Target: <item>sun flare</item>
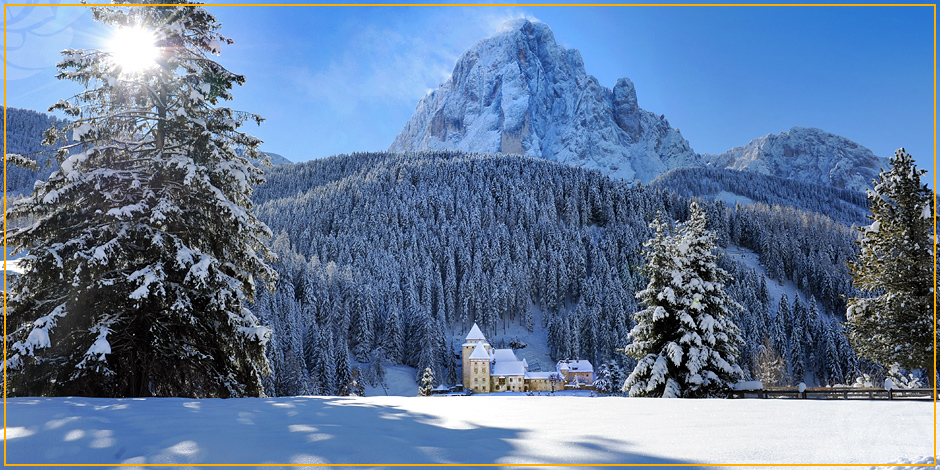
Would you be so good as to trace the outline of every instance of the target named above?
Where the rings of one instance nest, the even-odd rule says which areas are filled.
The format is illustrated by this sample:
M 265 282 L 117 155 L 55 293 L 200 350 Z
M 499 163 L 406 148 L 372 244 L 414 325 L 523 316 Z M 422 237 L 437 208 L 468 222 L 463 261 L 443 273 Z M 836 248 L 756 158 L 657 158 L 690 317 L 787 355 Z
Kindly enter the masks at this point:
M 111 40 L 110 48 L 113 59 L 121 68 L 123 73 L 139 73 L 155 65 L 159 50 L 155 45 L 155 38 L 151 31 L 137 27 L 124 27 L 116 30 Z

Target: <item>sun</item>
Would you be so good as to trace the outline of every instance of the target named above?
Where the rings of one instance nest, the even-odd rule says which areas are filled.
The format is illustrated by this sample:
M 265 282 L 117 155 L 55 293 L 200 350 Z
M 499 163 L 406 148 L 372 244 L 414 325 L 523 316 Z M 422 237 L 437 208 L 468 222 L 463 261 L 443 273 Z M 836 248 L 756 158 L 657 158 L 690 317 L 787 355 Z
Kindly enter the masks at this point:
M 134 74 L 147 70 L 155 65 L 159 50 L 155 44 L 155 38 L 153 32 L 139 27 L 122 27 L 116 29 L 110 42 L 110 51 L 113 59 L 125 74 Z

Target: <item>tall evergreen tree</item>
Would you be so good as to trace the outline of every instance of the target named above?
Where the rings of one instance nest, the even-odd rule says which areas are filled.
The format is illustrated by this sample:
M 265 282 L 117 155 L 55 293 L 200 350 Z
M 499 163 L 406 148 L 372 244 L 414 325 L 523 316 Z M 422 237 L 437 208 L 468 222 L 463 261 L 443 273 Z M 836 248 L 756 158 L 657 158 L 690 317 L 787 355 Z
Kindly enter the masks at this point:
M 48 129 L 45 144 L 65 142 L 56 153 L 61 168 L 11 208 L 9 217 L 36 221 L 9 234 L 9 242 L 19 250 L 29 250 L 22 262 L 26 272 L 12 283 L 9 307 L 9 369 L 13 394 L 125 396 L 237 396 L 262 394 L 261 375 L 269 368 L 263 352 L 269 332 L 245 306 L 255 293 L 255 278 L 267 281 L 275 276 L 263 259 L 269 252 L 261 241 L 271 236 L 267 227 L 252 215 L 250 195 L 264 177 L 246 158 L 259 158 L 259 140 L 238 129 L 247 121 L 262 122 L 261 117 L 219 106 L 220 100 L 232 100 L 231 88 L 246 81 L 210 58 L 231 41 L 218 33 L 220 25 L 205 9 L 182 0 L 178 6 L 128 6 L 121 0 L 114 6 L 92 8 L 95 19 L 126 35 L 136 35 L 152 43 L 156 57 L 152 63 L 140 62 L 138 71 L 114 51 L 64 50 L 57 78 L 77 81 L 85 90 L 50 107 L 72 117 L 68 125 Z
M 699 397 L 716 395 L 744 376 L 737 362 L 738 348 L 743 342 L 738 328 L 732 321 L 734 310 L 742 308 L 724 292 L 724 286 L 729 275 L 716 265 L 715 243 L 712 233 L 706 230 L 705 212 L 692 201 L 689 221 L 679 225 L 677 234 L 670 234 L 667 226 L 658 219 L 651 224 L 656 236 L 645 244 L 647 260 L 644 269 L 649 281 L 648 287 L 636 295 L 646 309 L 635 314 L 637 324 L 630 333 L 633 343 L 624 348 L 625 353 L 637 359 L 638 364 L 623 385 L 623 391 L 633 396 L 678 397 Z
M 882 171 L 867 196 L 873 224 L 858 228 L 861 238 L 857 243 L 860 249 L 859 257 L 850 263 L 854 284 L 863 296 L 850 298 L 847 307 L 847 334 L 859 357 L 878 362 L 887 367 L 894 365 L 910 370 L 923 370 L 930 381 L 934 380 L 934 323 L 933 298 L 935 289 L 933 255 L 934 196 L 920 180 L 925 171 L 917 169 L 912 157 L 901 148 L 890 160 L 891 168 Z
M 844 376 L 839 354 L 838 345 L 835 335 L 840 334 L 835 325 L 826 321 L 824 327 L 824 373 L 826 382 L 830 385 L 840 384 L 844 383 Z
M 353 349 L 355 357 L 358 362 L 367 362 L 369 354 L 373 348 L 374 334 L 373 330 L 374 326 L 374 318 L 371 306 L 367 305 L 356 316 L 355 327 L 353 333 L 355 347 Z
M 806 340 L 807 330 L 806 311 L 798 297 L 794 297 L 792 308 L 792 328 L 790 332 L 790 348 L 789 352 L 790 362 L 790 373 L 792 384 L 795 385 L 806 381 L 807 364 L 806 355 Z
M 336 383 L 340 394 L 344 395 L 348 395 L 350 391 L 347 386 L 352 380 L 352 370 L 349 358 L 349 353 L 348 342 L 343 334 L 337 336 L 335 343 L 336 355 Z
M 420 385 L 418 390 L 419 396 L 431 396 L 433 388 L 434 376 L 431 368 L 425 368 L 422 376 L 420 380 Z
M 319 350 L 319 358 L 320 362 L 314 365 L 316 371 L 320 378 L 320 382 L 322 386 L 322 393 L 325 395 L 336 395 L 340 386 L 345 385 L 340 383 L 337 373 L 338 364 L 336 358 L 338 351 L 335 351 L 335 343 L 334 336 L 329 326 L 323 326 L 321 329 L 321 340 L 316 346 Z

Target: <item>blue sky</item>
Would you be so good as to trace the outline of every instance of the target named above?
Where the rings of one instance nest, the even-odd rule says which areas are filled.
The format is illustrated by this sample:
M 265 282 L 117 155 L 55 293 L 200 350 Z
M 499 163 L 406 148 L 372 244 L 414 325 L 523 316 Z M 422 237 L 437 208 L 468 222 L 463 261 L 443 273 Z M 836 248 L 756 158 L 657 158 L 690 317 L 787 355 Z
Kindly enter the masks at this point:
M 934 98 L 933 8 L 925 7 L 401 7 L 207 7 L 222 22 L 222 32 L 235 40 L 218 59 L 224 66 L 247 77 L 230 107 L 262 114 L 268 122 L 248 130 L 265 141 L 264 148 L 298 162 L 344 152 L 386 150 L 411 115 L 419 99 L 447 78 L 459 56 L 478 40 L 493 34 L 503 21 L 521 16 L 549 24 L 559 44 L 581 51 L 586 70 L 608 88 L 624 75 L 634 80 L 640 107 L 666 116 L 698 152 L 718 153 L 769 133 L 778 133 L 795 126 L 816 127 L 847 137 L 886 157 L 901 145 L 916 157 L 918 166 L 933 172 Z M 107 31 L 94 24 L 84 7 L 7 7 L 7 102 L 9 106 L 40 110 L 75 91 L 74 85 L 53 79 L 58 51 L 68 47 L 103 47 Z

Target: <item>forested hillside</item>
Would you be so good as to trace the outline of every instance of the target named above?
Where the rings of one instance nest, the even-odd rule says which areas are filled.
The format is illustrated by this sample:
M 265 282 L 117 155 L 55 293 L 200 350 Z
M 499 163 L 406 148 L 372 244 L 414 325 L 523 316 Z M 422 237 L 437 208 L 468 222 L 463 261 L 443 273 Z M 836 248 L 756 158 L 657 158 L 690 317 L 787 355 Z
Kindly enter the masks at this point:
M 32 170 L 10 165 L 6 169 L 6 186 L 8 192 L 17 193 L 30 192 L 36 180 L 45 180 L 58 166 L 54 159 L 50 148 L 41 145 L 43 133 L 54 124 L 58 126 L 64 122 L 54 117 L 34 111 L 14 108 L 6 108 L 6 122 L 8 127 L 4 129 L 4 124 L 0 122 L 0 127 L 5 133 L 7 147 L 6 152 L 23 155 L 37 161 L 39 165 L 39 170 Z
M 8 192 L 20 194 L 30 192 L 37 180 L 46 180 L 58 166 L 53 155 L 55 148 L 41 145 L 43 134 L 53 125 L 60 126 L 64 125 L 65 121 L 49 115 L 35 111 L 15 108 L 6 108 L 6 115 L 7 129 L 3 129 L 4 124 L 0 121 L 0 129 L 5 132 L 7 149 L 7 153 L 19 154 L 36 161 L 39 165 L 39 170 L 33 170 L 11 165 L 6 166 L 6 183 Z M 284 157 L 275 153 L 265 152 L 273 165 L 292 163 Z
M 651 186 L 661 187 L 675 191 L 682 196 L 724 200 L 732 205 L 732 201 L 759 202 L 770 205 L 788 206 L 805 211 L 814 212 L 825 215 L 847 225 L 867 225 L 868 208 L 864 192 L 854 190 L 761 174 L 747 171 L 717 168 L 700 168 L 683 167 L 673 169 L 651 181 Z
M 739 363 L 759 369 L 753 362 L 767 338 L 788 364 L 783 381 L 834 382 L 847 380 L 857 363 L 836 322 L 844 313 L 844 297 L 853 294 L 845 262 L 855 254 L 855 235 L 847 224 L 864 224 L 865 205 L 855 192 L 738 171 L 714 169 L 674 169 L 649 186 L 624 184 L 597 172 L 529 157 L 432 152 L 356 154 L 266 169 L 268 182 L 254 191 L 257 213 L 276 233 L 272 245 L 280 258 L 275 266 L 280 275 L 276 293 L 263 292 L 255 307 L 275 333 L 267 351 L 275 373 L 265 379 L 268 394 L 341 393 L 351 374 L 348 357 L 369 364 L 365 379 L 379 381 L 383 364 L 404 364 L 435 369 L 438 382 L 455 384 L 459 376 L 454 356 L 460 338 L 475 321 L 491 335 L 506 334 L 511 324 L 533 333 L 521 341 L 545 341 L 551 358 L 582 357 L 595 363 L 614 362 L 629 372 L 633 361 L 614 350 L 625 346 L 637 306 L 633 293 L 644 287 L 641 246 L 651 235 L 648 225 L 659 210 L 670 220 L 686 220 L 689 196 L 712 199 L 702 203 L 719 243 L 731 252 L 753 252 L 760 258 L 761 272 L 729 255 L 721 263 L 734 277 L 727 289 L 744 307 L 737 320 L 747 339 Z M 56 119 L 40 113 L 9 108 L 8 150 L 36 158 L 45 165 L 39 173 L 11 166 L 6 170 L 10 192 L 27 192 L 56 166 L 49 153 L 38 154 L 41 135 Z M 779 295 L 770 295 L 767 283 L 792 282 L 802 298 L 790 295 L 780 316 Z M 730 200 L 748 199 L 749 204 L 730 206 L 720 200 L 730 194 Z
M 281 276 L 276 293 L 263 293 L 255 309 L 276 332 L 268 351 L 274 371 L 267 384 L 269 394 L 340 393 L 349 376 L 346 351 L 363 364 L 402 363 L 419 368 L 432 367 L 439 382 L 456 383 L 453 338 L 466 332 L 475 321 L 490 335 L 505 331 L 511 323 L 546 332 L 552 358 L 581 357 L 598 364 L 612 361 L 629 370 L 633 363 L 614 350 L 624 346 L 637 308 L 633 293 L 643 287 L 641 246 L 651 235 L 648 225 L 659 211 L 672 221 L 686 219 L 689 199 L 660 188 L 623 184 L 596 172 L 528 157 L 428 152 L 403 154 L 379 153 L 345 155 L 269 170 L 268 181 L 254 192 L 257 214 L 276 233 L 273 245 L 280 258 L 275 266 Z M 720 244 L 757 252 L 770 277 L 794 281 L 809 301 L 787 301 L 781 316 L 777 302 L 769 296 L 765 277 L 727 257 L 722 263 L 735 277 L 728 290 L 744 307 L 737 318 L 747 340 L 739 363 L 752 366 L 760 345 L 772 343 L 789 364 L 781 381 L 831 383 L 843 381 L 856 369 L 856 360 L 831 312 L 844 312 L 842 295 L 850 295 L 851 284 L 845 262 L 855 251 L 852 229 L 821 215 L 764 203 L 730 208 L 720 201 L 702 201 Z

